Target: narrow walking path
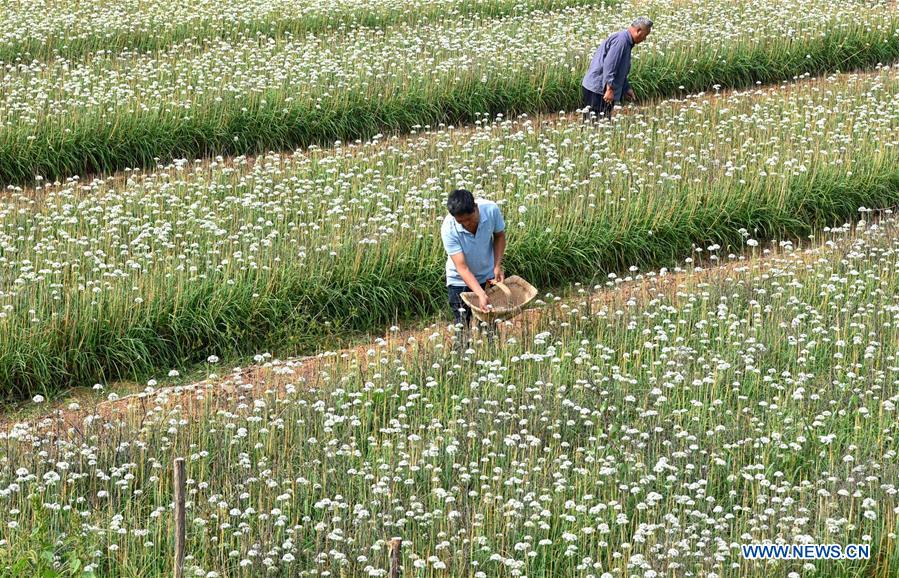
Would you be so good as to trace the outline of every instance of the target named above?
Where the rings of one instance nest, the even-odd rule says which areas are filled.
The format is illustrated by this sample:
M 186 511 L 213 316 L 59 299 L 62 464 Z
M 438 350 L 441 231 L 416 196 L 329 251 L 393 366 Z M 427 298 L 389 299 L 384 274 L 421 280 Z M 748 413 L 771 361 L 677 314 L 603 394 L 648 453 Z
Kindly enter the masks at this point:
M 294 151 L 273 151 L 260 155 L 220 156 L 191 159 L 177 159 L 152 169 L 123 170 L 107 175 L 99 174 L 78 176 L 77 181 L 67 180 L 58 184 L 46 183 L 42 186 L 14 187 L 0 189 L 0 200 L 14 192 L 17 197 L 33 200 L 32 208 L 37 208 L 47 195 L 77 182 L 84 199 L 94 193 L 92 185 L 96 185 L 108 190 L 125 188 L 129 181 L 159 173 L 180 171 L 182 167 L 187 166 L 210 173 L 214 170 L 236 170 L 249 173 L 259 160 L 266 158 L 288 159 L 296 155 L 308 155 L 313 151 L 328 151 L 334 148 L 317 146 L 298 149 Z M 676 97 L 651 99 L 616 106 L 613 115 L 613 123 L 622 117 L 627 117 L 660 106 L 682 106 L 686 103 L 702 100 L 708 101 L 726 98 L 736 93 L 777 92 L 785 96 L 799 88 L 826 78 L 822 76 L 801 78 L 780 83 L 735 89 L 715 90 L 711 88 L 704 92 Z M 392 147 L 405 147 L 409 142 L 444 134 L 448 131 L 454 139 L 468 136 L 484 128 L 473 124 L 464 124 L 456 126 L 434 127 L 414 133 L 389 134 L 375 142 L 373 140 L 345 143 L 347 147 L 365 147 L 366 152 L 378 151 Z M 530 119 L 538 125 L 551 125 L 561 122 L 578 122 L 582 115 L 576 111 L 569 112 L 541 113 L 516 117 Z M 876 69 L 867 69 L 862 71 L 848 72 L 826 76 L 838 79 L 853 76 L 873 76 L 881 73 Z
M 180 408 L 182 416 L 198 417 L 225 406 L 237 396 L 248 400 L 263 396 L 268 392 L 283 393 L 289 385 L 317 388 L 323 385 L 322 375 L 350 364 L 364 371 L 381 357 L 376 352 L 405 346 L 407 358 L 416 355 L 415 345 L 453 347 L 452 327 L 447 323 L 433 320 L 427 327 L 409 330 L 388 329 L 383 337 L 371 342 L 361 342 L 346 348 L 304 357 L 267 360 L 260 364 L 234 368 L 223 375 L 184 385 L 172 385 L 149 389 L 137 384 L 113 384 L 107 392 L 73 391 L 44 407 L 31 405 L 0 412 L 0 430 L 7 431 L 18 423 L 35 423 L 45 418 L 56 417 L 77 433 L 86 418 L 96 416 L 109 420 L 139 420 L 149 412 Z M 536 306 L 500 326 L 495 346 L 499 347 L 509 338 L 528 339 L 537 325 L 562 312 L 587 306 L 591 312 L 617 304 L 637 305 L 661 296 L 676 297 L 676 293 L 699 283 L 713 283 L 770 269 L 785 260 L 811 262 L 824 251 L 834 250 L 820 243 L 790 251 L 779 250 L 776 243 L 771 243 L 772 250 L 756 249 L 757 254 L 737 256 L 725 263 L 706 267 L 696 263 L 669 271 L 664 269 L 617 279 L 613 287 L 587 288 L 576 286 L 569 289 L 569 295 L 549 303 L 540 301 L 546 294 L 539 294 Z M 476 338 L 472 347 L 487 347 L 487 343 Z

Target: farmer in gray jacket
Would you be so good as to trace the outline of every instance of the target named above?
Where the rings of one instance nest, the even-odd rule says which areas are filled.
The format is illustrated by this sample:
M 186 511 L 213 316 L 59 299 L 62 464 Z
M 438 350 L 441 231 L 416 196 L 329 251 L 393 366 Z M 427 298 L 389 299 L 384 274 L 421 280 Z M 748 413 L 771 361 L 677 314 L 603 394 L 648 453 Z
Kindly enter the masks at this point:
M 612 34 L 597 49 L 582 83 L 582 93 L 585 107 L 589 107 L 588 116 L 592 111 L 598 119 L 601 115 L 610 120 L 615 101 L 621 102 L 623 95 L 632 100 L 636 97 L 627 80 L 631 65 L 631 51 L 633 46 L 644 41 L 649 34 L 653 25 L 649 18 L 641 17 L 633 21 L 628 29 Z

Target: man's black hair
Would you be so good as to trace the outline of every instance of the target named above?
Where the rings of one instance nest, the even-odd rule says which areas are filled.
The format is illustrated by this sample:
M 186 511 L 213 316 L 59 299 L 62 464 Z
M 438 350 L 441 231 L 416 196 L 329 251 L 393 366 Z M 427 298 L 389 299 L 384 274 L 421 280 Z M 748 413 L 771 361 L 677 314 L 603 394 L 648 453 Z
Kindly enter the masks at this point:
M 457 189 L 450 192 L 447 202 L 447 208 L 450 214 L 455 217 L 463 216 L 473 213 L 476 208 L 474 197 L 472 193 L 465 189 Z

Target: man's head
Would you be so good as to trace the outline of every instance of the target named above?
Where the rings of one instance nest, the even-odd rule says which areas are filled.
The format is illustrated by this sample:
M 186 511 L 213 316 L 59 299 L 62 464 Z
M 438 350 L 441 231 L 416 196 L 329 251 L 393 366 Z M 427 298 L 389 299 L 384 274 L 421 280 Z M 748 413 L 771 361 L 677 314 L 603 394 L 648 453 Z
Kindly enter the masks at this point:
M 447 202 L 447 208 L 449 212 L 456 220 L 460 224 L 467 228 L 472 228 L 478 223 L 479 217 L 479 212 L 472 193 L 465 189 L 457 189 L 450 192 Z
M 629 31 L 635 45 L 639 44 L 644 41 L 651 31 L 653 23 L 649 18 L 641 16 L 635 19 L 631 24 L 629 28 Z

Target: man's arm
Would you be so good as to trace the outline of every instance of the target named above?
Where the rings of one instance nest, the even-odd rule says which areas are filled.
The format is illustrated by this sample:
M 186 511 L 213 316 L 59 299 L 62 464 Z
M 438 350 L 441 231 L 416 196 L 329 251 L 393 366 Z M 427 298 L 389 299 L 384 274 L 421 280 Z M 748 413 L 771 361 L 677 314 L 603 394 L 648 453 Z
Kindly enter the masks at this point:
M 506 222 L 503 218 L 503 212 L 499 209 L 499 205 L 493 205 L 493 209 L 496 213 L 493 217 L 493 278 L 497 283 L 501 283 L 506 280 L 506 276 L 503 272 L 503 257 L 506 253 Z
M 494 275 L 495 281 L 500 283 L 504 282 L 504 275 L 502 267 L 502 261 L 506 246 L 506 240 L 505 231 L 494 233 Z
M 623 91 L 626 96 L 631 99 L 635 99 L 635 93 L 634 93 L 630 84 L 627 78 L 625 78 L 624 82 Z
M 506 246 L 505 225 L 501 211 L 497 205 L 495 208 L 496 214 L 494 220 L 493 240 L 494 246 L 494 277 L 496 282 L 504 282 L 504 273 L 502 267 L 502 262 Z
M 614 95 L 621 83 L 621 79 L 617 78 L 617 71 L 624 53 L 624 47 L 620 40 L 616 36 L 609 40 L 609 48 L 603 60 L 603 85 L 606 90 L 606 95 L 610 87 Z
M 486 293 L 481 287 L 476 278 L 467 265 L 463 252 L 449 255 L 459 275 L 465 282 L 469 289 L 476 294 L 480 302 L 481 309 L 486 309 L 489 303 Z

